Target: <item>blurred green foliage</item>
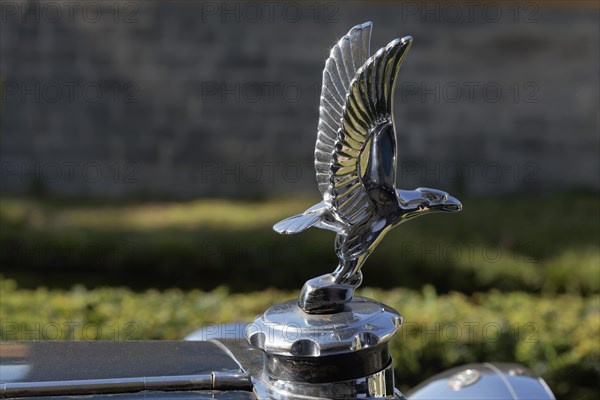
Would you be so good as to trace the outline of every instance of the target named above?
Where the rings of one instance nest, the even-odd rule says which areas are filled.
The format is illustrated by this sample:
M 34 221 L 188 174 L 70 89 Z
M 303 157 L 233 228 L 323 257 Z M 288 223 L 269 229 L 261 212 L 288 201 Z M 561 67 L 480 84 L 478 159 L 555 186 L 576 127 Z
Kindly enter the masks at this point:
M 333 249 L 333 233 L 315 229 L 292 237 L 278 235 L 270 229 L 274 222 L 304 210 L 318 199 L 295 198 L 255 202 L 233 202 L 218 200 L 122 204 L 102 204 L 97 201 L 85 203 L 47 199 L 41 200 L 5 197 L 0 200 L 0 259 L 7 277 L 14 277 L 24 286 L 35 287 L 41 284 L 64 287 L 80 281 L 88 285 L 127 285 L 135 289 L 172 287 L 212 289 L 225 282 L 234 291 L 260 290 L 270 286 L 292 289 L 307 279 L 333 269 L 337 262 Z M 463 198 L 464 210 L 461 214 L 427 216 L 408 223 L 390 233 L 366 263 L 365 285 L 387 288 L 398 286 L 420 289 L 424 284 L 432 284 L 441 294 L 453 290 L 468 293 L 491 290 L 587 294 L 600 293 L 600 224 L 600 210 L 597 193 L 564 193 L 545 196 L 527 197 Z
M 379 289 L 364 289 L 358 294 L 376 299 L 401 311 L 406 321 L 401 331 L 390 343 L 396 364 L 397 380 L 404 390 L 434 374 L 448 368 L 470 362 L 498 361 L 522 363 L 542 376 L 558 397 L 582 400 L 597 398 L 597 385 L 600 378 L 600 295 L 584 297 L 568 294 L 555 296 L 526 294 L 522 292 L 504 293 L 496 291 L 466 295 L 454 292 L 440 295 L 429 285 L 420 290 L 397 289 L 386 291 Z M 78 285 L 68 290 L 39 288 L 35 290 L 21 289 L 11 280 L 0 281 L 2 326 L 0 338 L 6 340 L 82 339 L 86 340 L 179 339 L 195 330 L 215 323 L 249 321 L 271 305 L 295 297 L 297 293 L 274 290 L 245 294 L 233 294 L 223 287 L 210 291 L 170 289 L 165 291 L 151 290 L 136 293 L 124 288 L 100 288 L 92 291 Z

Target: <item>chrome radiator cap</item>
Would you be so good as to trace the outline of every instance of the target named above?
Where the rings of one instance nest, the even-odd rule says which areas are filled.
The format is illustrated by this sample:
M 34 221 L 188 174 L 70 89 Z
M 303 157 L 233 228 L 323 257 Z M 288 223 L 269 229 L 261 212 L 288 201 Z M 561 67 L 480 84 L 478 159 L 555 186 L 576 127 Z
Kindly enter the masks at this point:
M 305 398 L 319 398 L 342 399 L 361 397 L 366 398 L 395 398 L 393 366 L 387 343 L 402 324 L 402 317 L 392 308 L 369 299 L 356 297 L 341 310 L 330 314 L 310 314 L 301 309 L 296 300 L 276 305 L 268 310 L 246 327 L 246 335 L 252 345 L 264 351 L 264 367 L 262 375 L 255 383 L 255 390 L 259 398 L 290 399 L 301 393 Z
M 263 350 L 270 355 L 308 357 L 320 357 L 344 354 L 384 344 L 393 336 L 402 323 L 402 318 L 398 312 L 387 306 L 366 298 L 356 297 L 340 311 L 332 314 L 307 314 L 298 305 L 297 301 L 291 301 L 273 306 L 246 328 L 246 334 L 251 344 Z

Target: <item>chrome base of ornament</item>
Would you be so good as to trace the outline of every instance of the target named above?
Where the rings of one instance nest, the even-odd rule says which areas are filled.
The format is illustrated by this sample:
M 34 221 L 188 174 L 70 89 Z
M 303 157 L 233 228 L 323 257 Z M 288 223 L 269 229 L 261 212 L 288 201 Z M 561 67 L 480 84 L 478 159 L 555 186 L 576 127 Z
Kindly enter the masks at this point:
M 367 376 L 349 380 L 333 382 L 311 383 L 300 381 L 292 381 L 274 378 L 265 372 L 259 379 L 253 380 L 255 395 L 260 399 L 284 400 L 301 399 L 386 399 L 405 400 L 404 396 L 394 388 L 394 381 L 393 364 L 391 359 L 387 367 L 373 374 Z
M 275 305 L 246 327 L 245 334 L 251 345 L 263 351 L 264 360 L 262 373 L 253 377 L 256 395 L 262 399 L 346 399 L 350 398 L 399 399 L 403 398 L 394 388 L 393 363 L 388 348 L 388 341 L 402 325 L 402 318 L 399 313 L 387 306 L 366 298 L 356 297 L 335 313 L 311 314 L 304 311 L 295 300 Z
M 347 303 L 351 302 L 355 291 L 355 286 L 347 284 L 336 283 L 334 274 L 326 274 L 321 276 L 308 280 L 303 287 L 298 300 L 298 304 L 301 309 L 308 313 L 319 314 L 336 312 L 341 310 Z

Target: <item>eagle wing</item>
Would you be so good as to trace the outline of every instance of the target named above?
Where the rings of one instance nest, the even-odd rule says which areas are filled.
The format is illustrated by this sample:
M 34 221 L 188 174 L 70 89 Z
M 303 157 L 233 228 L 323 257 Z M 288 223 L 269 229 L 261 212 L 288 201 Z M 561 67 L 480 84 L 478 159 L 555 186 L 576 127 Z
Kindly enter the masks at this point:
M 335 147 L 338 141 L 338 136 L 345 105 L 350 89 L 350 85 L 355 76 L 358 69 L 365 63 L 370 54 L 369 46 L 372 23 L 368 22 L 352 28 L 333 48 L 325 64 L 320 101 L 320 114 L 315 154 L 315 167 L 319 189 L 324 196 L 329 189 L 332 160 L 332 155 L 335 151 Z
M 361 158 L 368 158 L 370 141 L 374 128 L 383 122 L 392 123 L 392 99 L 397 74 L 405 54 L 412 42 L 411 36 L 394 40 L 367 60 L 360 67 L 356 64 L 368 54 L 371 22 L 353 28 L 333 49 L 330 57 L 327 61 L 323 76 L 319 128 L 315 152 L 315 165 L 318 183 L 325 202 L 336 220 L 347 226 L 358 224 L 370 218 L 376 211 L 362 180 L 361 165 Z M 349 78 L 354 70 L 354 76 Z

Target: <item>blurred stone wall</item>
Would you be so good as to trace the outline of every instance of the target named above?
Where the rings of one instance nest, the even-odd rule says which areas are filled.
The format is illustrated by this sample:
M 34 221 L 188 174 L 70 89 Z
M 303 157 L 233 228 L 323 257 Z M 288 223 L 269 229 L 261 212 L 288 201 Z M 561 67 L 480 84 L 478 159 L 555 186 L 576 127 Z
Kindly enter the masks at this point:
M 114 197 L 254 197 L 302 192 L 317 193 L 311 161 L 317 126 L 321 71 L 330 47 L 356 23 L 373 20 L 372 52 L 397 37 L 411 34 L 415 40 L 400 73 L 394 107 L 399 153 L 399 185 L 409 188 L 423 185 L 476 194 L 542 191 L 580 187 L 599 188 L 599 12 L 595 2 L 491 2 L 301 2 L 81 1 L 2 1 L 0 9 L 0 74 L 2 81 L 1 148 L 2 191 Z

